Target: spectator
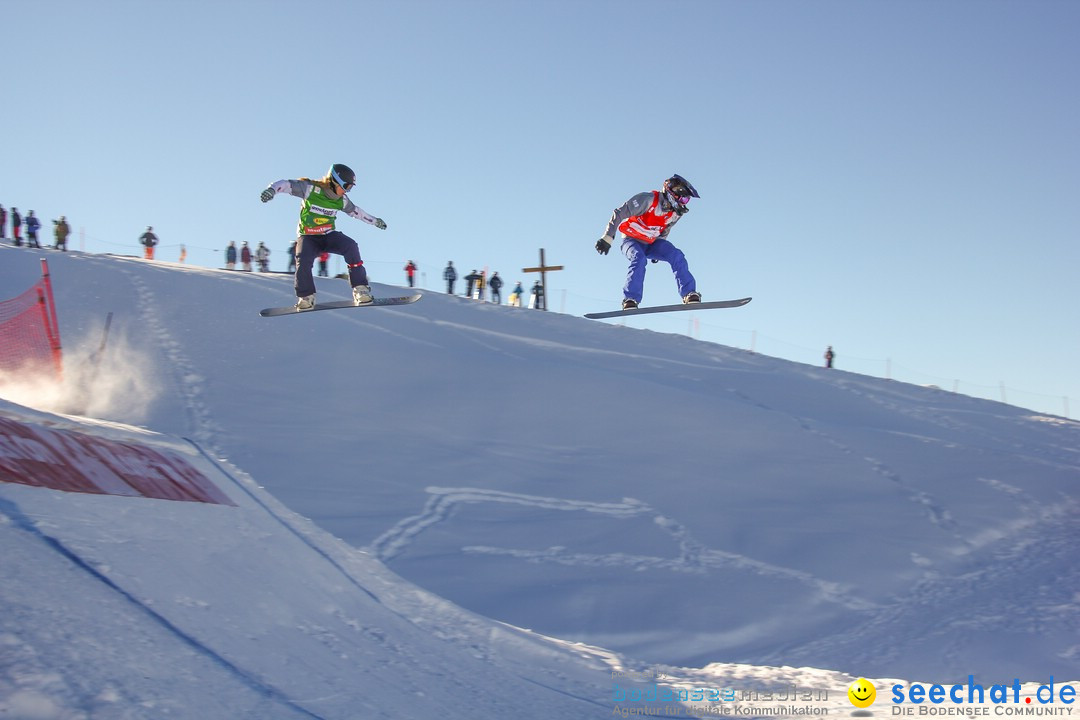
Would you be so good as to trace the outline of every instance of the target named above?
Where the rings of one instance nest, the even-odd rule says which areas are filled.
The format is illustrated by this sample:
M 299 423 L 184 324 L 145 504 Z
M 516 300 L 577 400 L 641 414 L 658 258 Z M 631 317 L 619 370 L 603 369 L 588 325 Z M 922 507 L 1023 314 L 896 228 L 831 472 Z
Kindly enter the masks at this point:
M 226 261 L 226 269 L 231 270 L 235 270 L 235 266 L 237 261 L 237 249 L 235 245 L 235 241 L 230 241 L 226 249 L 226 253 L 225 257 Z
M 21 239 L 21 231 L 22 219 L 16 207 L 13 207 L 11 212 L 13 232 L 13 242 L 15 246 L 21 247 L 22 244 Z
M 831 369 L 833 368 L 833 363 L 835 356 L 832 346 L 828 346 L 824 356 L 826 362 L 825 367 Z
M 448 261 L 448 264 L 444 271 L 443 275 L 444 279 L 447 283 L 447 294 L 454 295 L 454 287 L 457 277 L 457 272 L 453 265 L 452 261 Z
M 186 247 L 184 244 L 180 244 L 180 250 L 179 261 L 182 265 L 186 260 Z
M 418 269 L 415 263 L 411 259 L 404 269 L 406 274 L 408 287 L 415 287 L 415 275 Z
M 318 257 L 319 268 L 318 272 L 318 276 L 323 277 L 328 277 L 328 266 L 329 252 L 323 252 Z
M 7 212 L 1 204 L 0 207 L 0 240 L 4 240 L 6 237 L 6 230 Z
M 473 289 L 475 285 L 480 278 L 481 277 L 475 269 L 470 274 L 463 277 L 467 283 L 465 297 L 472 297 L 473 293 Z
M 296 257 L 297 241 L 295 240 L 287 247 L 287 254 L 289 259 L 287 271 L 291 273 L 295 272 L 296 266 Z
M 40 244 L 38 240 L 38 231 L 40 228 L 40 222 L 34 214 L 34 211 L 30 210 L 25 221 L 27 229 L 27 246 L 31 248 L 41 248 Z
M 255 256 L 259 266 L 259 272 L 265 273 L 269 271 L 269 259 L 270 251 L 261 240 L 256 250 Z
M 521 307 L 521 300 L 524 290 L 521 282 L 518 281 L 508 299 L 508 305 L 516 307 Z
M 533 286 L 529 303 L 529 308 L 536 309 L 540 309 L 545 307 L 544 302 L 544 291 L 543 287 L 539 281 L 536 281 Z
M 500 292 L 503 282 L 496 271 L 490 279 L 489 283 L 491 292 L 491 301 L 496 304 L 501 304 L 501 294 Z
M 247 241 L 243 241 L 240 254 L 242 267 L 243 272 L 252 272 L 252 254 Z
M 58 249 L 67 252 L 67 239 L 70 232 L 70 227 L 66 220 L 65 216 L 61 216 L 58 220 L 53 222 L 55 226 L 54 231 L 56 241 L 53 249 Z
M 144 258 L 150 260 L 154 260 L 154 249 L 158 242 L 158 238 L 153 232 L 152 226 L 148 226 L 146 231 L 140 238 L 140 243 L 145 246 L 144 254 Z

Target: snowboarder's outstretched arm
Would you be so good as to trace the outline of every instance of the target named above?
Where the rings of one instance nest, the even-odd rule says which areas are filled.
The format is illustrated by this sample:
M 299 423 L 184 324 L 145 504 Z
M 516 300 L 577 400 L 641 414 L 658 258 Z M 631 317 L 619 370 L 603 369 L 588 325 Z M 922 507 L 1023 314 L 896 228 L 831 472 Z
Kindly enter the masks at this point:
M 357 206 L 346 196 L 343 211 L 350 216 L 372 225 L 379 229 L 386 229 L 386 224 L 382 219 L 372 216 Z
M 269 202 L 278 194 L 286 193 L 303 199 L 307 197 L 316 184 L 307 180 L 290 180 L 276 181 L 262 191 L 260 198 L 262 202 Z M 372 225 L 380 229 L 386 229 L 386 223 L 381 219 L 371 215 L 354 204 L 351 199 L 345 196 L 343 211 L 350 216 Z
M 278 193 L 287 193 L 302 198 L 306 197 L 310 183 L 297 180 L 280 180 L 271 184 L 261 193 L 260 197 L 261 201 L 265 203 L 271 201 Z

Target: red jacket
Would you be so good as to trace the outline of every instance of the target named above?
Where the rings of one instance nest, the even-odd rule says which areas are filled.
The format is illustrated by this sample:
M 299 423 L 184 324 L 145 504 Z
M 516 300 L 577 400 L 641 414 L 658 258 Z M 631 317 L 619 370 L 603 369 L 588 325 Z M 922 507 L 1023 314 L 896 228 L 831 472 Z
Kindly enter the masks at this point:
M 659 191 L 653 191 L 653 200 L 646 212 L 626 219 L 619 226 L 619 230 L 625 235 L 649 244 L 653 243 L 667 226 L 675 212 L 671 211 L 665 213 L 659 211 Z

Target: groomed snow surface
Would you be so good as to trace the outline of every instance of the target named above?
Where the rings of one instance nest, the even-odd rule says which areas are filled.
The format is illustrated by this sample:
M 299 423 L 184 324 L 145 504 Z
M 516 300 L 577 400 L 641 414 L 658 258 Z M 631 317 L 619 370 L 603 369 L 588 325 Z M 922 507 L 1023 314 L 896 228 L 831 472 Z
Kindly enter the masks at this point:
M 12 297 L 37 281 L 41 257 L 49 258 L 64 344 L 64 381 L 37 383 L 28 369 L 0 381 L 0 549 L 0 718 L 601 718 L 634 714 L 710 716 L 744 707 L 756 715 L 799 715 L 797 706 L 850 715 L 847 687 L 858 676 L 877 679 L 877 716 L 889 716 L 893 683 L 1022 683 L 1027 697 L 1042 683 L 1080 677 L 1080 582 L 1077 484 L 1080 477 L 1080 424 L 1003 404 L 770 358 L 709 343 L 551 313 L 495 306 L 430 292 L 414 305 L 263 319 L 260 308 L 292 302 L 291 277 L 198 269 L 129 258 L 0 248 L 0 297 Z M 126 461 L 56 451 L 77 445 L 106 456 L 123 446 L 189 469 L 212 489 L 210 502 L 142 496 L 109 473 L 156 472 Z M 12 466 L 25 476 L 87 475 L 104 493 L 70 492 L 11 482 Z M 343 299 L 349 290 L 341 279 L 319 280 L 320 300 Z M 114 316 L 103 355 L 95 362 L 109 312 Z M 375 283 L 376 296 L 410 292 Z M 710 703 L 710 688 L 733 693 Z

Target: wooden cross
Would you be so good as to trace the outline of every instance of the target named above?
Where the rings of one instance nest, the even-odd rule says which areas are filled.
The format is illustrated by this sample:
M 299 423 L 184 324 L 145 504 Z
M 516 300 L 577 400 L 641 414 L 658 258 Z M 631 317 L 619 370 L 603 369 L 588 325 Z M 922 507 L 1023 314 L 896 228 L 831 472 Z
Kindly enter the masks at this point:
M 540 265 L 537 267 L 523 268 L 522 272 L 528 273 L 535 272 L 540 272 L 540 285 L 542 293 L 537 303 L 537 309 L 547 310 L 547 301 L 546 272 L 562 270 L 565 266 L 547 266 L 545 262 L 545 252 L 543 248 L 540 249 Z

